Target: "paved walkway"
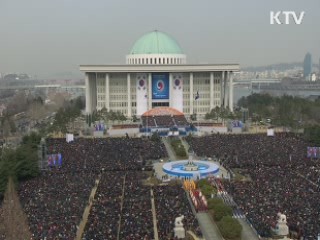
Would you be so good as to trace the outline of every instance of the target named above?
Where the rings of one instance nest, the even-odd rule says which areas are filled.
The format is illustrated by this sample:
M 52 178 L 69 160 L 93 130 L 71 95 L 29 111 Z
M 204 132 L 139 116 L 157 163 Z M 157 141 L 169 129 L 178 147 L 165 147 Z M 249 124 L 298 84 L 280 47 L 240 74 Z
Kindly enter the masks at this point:
M 202 213 L 197 213 L 196 216 L 198 220 L 201 230 L 203 235 L 206 240 L 221 240 L 223 239 L 216 225 L 213 221 L 209 213 L 205 213 L 201 212 Z M 251 240 L 249 239 L 244 239 L 247 240 Z
M 182 143 L 182 144 L 187 152 L 188 152 L 190 146 L 189 145 L 187 142 L 187 141 L 180 137 L 180 139 Z
M 170 144 L 168 139 L 166 138 L 162 138 L 162 142 L 163 142 L 165 146 L 170 160 L 172 161 L 177 159 L 173 150 Z
M 241 239 L 244 240 L 259 240 L 259 238 L 252 228 L 250 226 L 246 221 L 247 220 L 242 219 L 238 219 L 239 222 L 242 226 L 243 227 Z
M 119 223 L 117 235 L 117 240 L 121 239 L 120 238 L 121 222 L 122 218 L 121 220 L 122 214 L 123 205 L 124 197 L 125 184 L 126 180 L 126 175 L 124 176 L 123 185 L 122 193 L 121 202 L 121 207 L 120 214 Z
M 154 235 L 154 240 L 158 240 L 159 239 L 158 235 L 157 222 L 156 214 L 155 203 L 154 198 L 153 189 L 151 189 L 151 201 L 152 211 L 153 219 Z
M 81 240 L 83 234 L 90 212 L 93 202 L 94 197 L 98 187 L 99 186 L 100 178 L 96 180 L 95 185 L 92 190 L 89 199 L 89 203 L 86 207 L 83 214 L 82 219 L 82 220 L 79 225 L 78 230 L 77 228 L 76 240 Z
M 297 171 L 295 171 L 296 174 L 302 178 L 303 178 L 313 185 L 317 187 L 319 187 L 319 185 L 307 178 L 303 175 Z

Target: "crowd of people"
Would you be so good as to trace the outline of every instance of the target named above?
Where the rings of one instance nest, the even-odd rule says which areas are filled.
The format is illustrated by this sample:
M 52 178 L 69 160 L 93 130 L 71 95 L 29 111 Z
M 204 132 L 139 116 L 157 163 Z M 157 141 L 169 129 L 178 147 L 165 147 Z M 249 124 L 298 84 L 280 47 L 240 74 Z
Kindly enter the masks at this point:
M 164 128 L 181 127 L 185 127 L 189 125 L 189 124 L 184 115 L 164 115 L 160 116 L 143 116 L 142 119 L 142 126 L 145 127 L 157 127 Z
M 22 183 L 19 190 L 20 200 L 28 219 L 30 229 L 34 239 L 72 239 L 76 236 L 77 228 L 82 218 L 83 211 L 89 198 L 90 193 L 95 181 L 95 174 L 88 172 L 66 172 L 57 170 L 45 172 L 38 178 Z
M 152 197 L 152 187 L 144 183 L 147 177 L 143 167 L 147 160 L 165 158 L 167 154 L 164 145 L 160 142 L 154 142 L 150 139 L 134 138 L 110 138 L 106 139 L 77 139 L 73 142 L 67 143 L 65 139 L 47 139 L 47 148 L 48 154 L 62 154 L 62 166 L 52 166 L 35 178 L 21 183 L 18 191 L 22 207 L 26 214 L 33 239 L 75 239 L 87 206 L 90 210 L 83 232 L 82 239 L 88 240 L 99 239 L 150 240 L 154 238 L 153 214 L 151 202 L 153 197 L 157 203 L 156 220 L 165 218 L 172 222 L 179 214 L 186 215 L 186 226 L 199 231 L 195 218 L 191 212 L 189 204 L 182 188 L 169 190 L 171 186 L 162 187 L 161 194 L 156 190 L 157 194 Z M 159 239 L 166 240 L 168 231 L 172 235 L 174 224 L 162 229 L 163 223 L 158 228 L 159 235 L 164 237 Z M 160 199 L 165 198 L 168 193 L 168 204 L 172 204 L 172 210 L 162 209 L 163 205 L 159 204 Z
M 117 239 L 119 224 L 121 213 L 121 203 L 123 191 L 124 177 L 125 177 L 123 173 L 116 171 L 118 172 L 108 172 L 107 174 L 103 173 L 100 179 L 97 191 L 95 195 L 84 233 L 83 238 L 88 240 L 95 239 Z
M 92 201 L 92 206 L 84 231 L 83 239 L 153 239 L 154 235 L 152 207 L 151 203 L 154 198 L 159 239 L 170 239 L 174 236 L 173 231 L 175 218 L 181 215 L 185 216 L 184 222 L 185 228 L 193 230 L 196 234 L 201 235 L 199 226 L 193 214 L 185 192 L 180 186 L 160 186 L 154 187 L 146 186 L 143 182 L 146 177 L 143 167 L 147 160 L 165 158 L 167 154 L 162 143 L 140 138 L 110 138 L 106 139 L 77 139 L 69 144 L 63 139 L 47 139 L 48 154 L 62 153 L 62 166 L 51 167 L 47 171 L 43 171 L 39 177 L 23 182 L 18 189 L 22 206 L 27 216 L 30 229 L 35 239 L 74 239 L 83 215 L 85 207 Z M 287 215 L 289 230 L 306 239 L 315 239 L 320 231 L 320 211 L 318 201 L 320 194 L 319 182 L 320 174 L 320 165 L 317 159 L 306 158 L 306 150 L 309 143 L 300 138 L 290 134 L 276 134 L 273 138 L 260 134 L 246 134 L 240 135 L 216 134 L 211 136 L 192 138 L 186 138 L 191 148 L 197 155 L 215 158 L 228 169 L 241 169 L 241 173 L 247 177 L 246 181 L 237 181 L 233 179 L 223 182 L 225 188 L 232 196 L 238 207 L 252 224 L 260 236 L 269 237 L 271 228 L 275 223 L 277 212 Z M 94 198 L 89 197 L 93 187 L 98 187 Z
M 318 200 L 320 196 L 319 182 L 320 174 L 320 166 L 319 161 L 307 158 L 307 146 L 313 145 L 292 134 L 284 133 L 280 133 L 272 137 L 265 134 L 241 134 L 239 135 L 221 134 L 197 138 L 186 138 L 192 148 L 198 156 L 214 158 L 219 160 L 222 165 L 229 169 L 240 169 L 243 175 L 248 176 L 247 181 L 239 181 L 233 180 L 224 182 L 226 189 L 233 197 L 239 208 L 246 214 L 247 218 L 252 224 L 260 236 L 269 237 L 271 233 L 270 229 L 275 224 L 277 212 L 281 212 L 287 215 L 288 224 L 291 231 L 306 239 L 316 239 L 320 230 L 320 212 Z
M 159 239 L 174 239 L 174 234 L 173 230 L 176 217 L 184 216 L 183 220 L 185 229 L 190 229 L 199 236 L 201 236 L 200 228 L 197 220 L 192 211 L 186 195 L 187 194 L 183 189 L 181 185 L 166 187 L 168 186 L 160 186 L 154 187 L 153 191 L 156 211 L 158 223 L 157 224 L 159 235 Z
M 64 139 L 49 139 L 48 142 L 49 147 L 48 150 L 51 153 L 62 153 L 63 158 L 69 161 L 63 161 L 64 168 L 69 171 L 77 169 L 78 170 L 90 169 L 96 171 L 100 171 L 101 169 L 118 171 L 135 170 L 141 170 L 144 164 L 147 160 L 154 159 L 156 160 L 162 158 L 167 157 L 167 155 L 164 144 L 147 139 L 139 138 L 109 138 L 105 139 L 77 139 L 76 141 L 67 144 Z
M 127 240 L 136 239 L 150 240 L 154 238 L 153 223 L 153 218 L 151 205 L 151 201 L 150 186 L 143 186 L 142 181 L 147 177 L 140 172 L 128 172 L 125 177 L 124 192 L 122 211 L 121 223 L 120 230 L 119 239 Z

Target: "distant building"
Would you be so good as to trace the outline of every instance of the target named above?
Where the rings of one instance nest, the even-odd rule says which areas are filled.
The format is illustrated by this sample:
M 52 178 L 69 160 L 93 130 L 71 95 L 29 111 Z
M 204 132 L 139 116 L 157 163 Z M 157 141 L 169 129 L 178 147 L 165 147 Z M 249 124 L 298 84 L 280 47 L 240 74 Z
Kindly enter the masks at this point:
M 122 65 L 81 65 L 80 70 L 85 73 L 86 93 L 86 112 L 91 113 L 96 110 L 100 110 L 103 108 L 117 112 L 118 111 L 129 117 L 134 115 L 140 116 L 149 110 L 159 107 L 169 107 L 174 108 L 186 115 L 191 115 L 195 113 L 202 116 L 209 112 L 217 106 L 229 107 L 232 112 L 233 108 L 233 88 L 228 87 L 233 84 L 233 73 L 239 71 L 239 64 L 186 64 L 186 56 L 175 39 L 165 33 L 158 31 L 154 31 L 145 34 L 136 41 L 131 51 L 126 57 L 126 64 Z
M 305 56 L 304 60 L 303 69 L 303 73 L 304 73 L 303 77 L 308 79 L 306 80 L 309 80 L 310 75 L 312 71 L 312 60 L 310 52 L 309 54 L 308 52 Z

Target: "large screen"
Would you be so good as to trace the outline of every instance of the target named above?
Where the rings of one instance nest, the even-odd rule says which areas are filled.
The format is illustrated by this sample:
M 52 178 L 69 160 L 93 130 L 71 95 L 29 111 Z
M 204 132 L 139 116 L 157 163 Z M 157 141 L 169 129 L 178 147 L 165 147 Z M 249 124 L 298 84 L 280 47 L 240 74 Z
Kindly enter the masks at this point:
M 153 73 L 152 76 L 152 99 L 169 99 L 169 73 Z
M 57 153 L 59 154 L 50 154 L 46 157 L 48 157 L 48 166 L 61 166 L 62 164 L 62 157 L 61 153 Z
M 320 147 L 307 147 L 307 157 L 310 158 L 320 158 Z

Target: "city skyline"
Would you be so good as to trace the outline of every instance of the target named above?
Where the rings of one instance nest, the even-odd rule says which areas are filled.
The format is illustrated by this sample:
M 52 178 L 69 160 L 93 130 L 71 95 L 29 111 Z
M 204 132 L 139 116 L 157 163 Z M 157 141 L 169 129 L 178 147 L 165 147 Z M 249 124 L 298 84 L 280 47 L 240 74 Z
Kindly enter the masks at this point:
M 302 62 L 306 53 L 310 52 L 314 59 L 319 59 L 320 51 L 319 47 L 320 33 L 316 24 L 320 19 L 318 12 L 320 1 L 312 0 L 306 2 L 285 0 L 281 1 L 258 2 L 250 0 L 234 3 L 225 3 L 209 1 L 196 2 L 192 1 L 177 1 L 173 2 L 165 1 L 152 2 L 144 0 L 139 2 L 123 1 L 97 1 L 93 4 L 85 1 L 60 1 L 50 2 L 35 0 L 27 2 L 2 0 L 0 4 L 0 27 L 2 31 L 0 42 L 0 72 L 24 72 L 44 77 L 71 75 L 77 77 L 82 76 L 78 69 L 80 64 L 92 63 L 97 64 L 125 64 L 125 56 L 129 51 L 138 37 L 147 32 L 157 29 L 170 34 L 177 40 L 186 54 L 188 63 L 239 63 L 241 67 L 267 65 L 285 62 Z M 270 11 L 279 11 L 284 10 L 300 12 L 305 10 L 305 15 L 301 25 L 270 25 Z

